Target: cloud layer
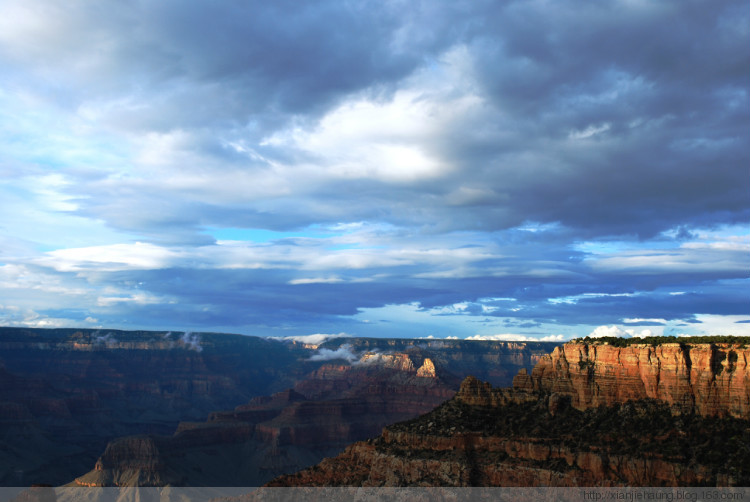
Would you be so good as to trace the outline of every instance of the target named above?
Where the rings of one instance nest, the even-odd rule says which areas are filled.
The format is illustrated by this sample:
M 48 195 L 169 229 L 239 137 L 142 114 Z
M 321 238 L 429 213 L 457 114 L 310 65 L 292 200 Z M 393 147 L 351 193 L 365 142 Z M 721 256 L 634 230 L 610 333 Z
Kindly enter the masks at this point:
M 4 324 L 217 329 L 283 336 L 330 332 L 377 336 L 583 336 L 600 326 L 658 334 L 724 331 L 749 334 L 747 300 L 750 241 L 750 196 L 747 189 L 750 47 L 749 14 L 742 1 L 639 2 L 608 0 L 583 6 L 567 2 L 359 2 L 186 4 L 182 2 L 99 4 L 10 0 L 0 27 L 0 138 L 0 212 L 0 319 Z

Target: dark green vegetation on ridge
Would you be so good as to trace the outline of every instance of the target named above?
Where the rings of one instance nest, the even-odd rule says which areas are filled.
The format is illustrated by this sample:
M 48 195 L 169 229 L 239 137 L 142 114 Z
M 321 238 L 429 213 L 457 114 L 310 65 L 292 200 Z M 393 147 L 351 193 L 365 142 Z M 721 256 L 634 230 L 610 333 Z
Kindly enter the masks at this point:
M 689 336 L 685 337 L 669 336 L 656 336 L 641 338 L 636 337 L 632 338 L 608 337 L 601 337 L 595 338 L 587 337 L 574 339 L 570 342 L 581 342 L 593 344 L 608 344 L 617 347 L 625 347 L 633 345 L 644 345 L 658 346 L 664 344 L 676 343 L 689 345 L 690 344 L 706 343 L 713 344 L 738 344 L 742 347 L 746 347 L 749 344 L 748 337 L 738 336 Z

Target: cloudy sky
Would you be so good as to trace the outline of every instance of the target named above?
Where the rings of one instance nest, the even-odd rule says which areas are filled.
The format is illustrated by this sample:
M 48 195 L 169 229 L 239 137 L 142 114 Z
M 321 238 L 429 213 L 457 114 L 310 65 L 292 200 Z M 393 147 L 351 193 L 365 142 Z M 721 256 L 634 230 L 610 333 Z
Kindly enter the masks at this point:
M 392 0 L 161 2 L 0 0 L 0 325 L 210 330 L 273 336 L 343 333 L 356 336 L 545 338 L 560 339 L 591 334 L 750 334 L 750 8 L 745 0 L 449 1 Z

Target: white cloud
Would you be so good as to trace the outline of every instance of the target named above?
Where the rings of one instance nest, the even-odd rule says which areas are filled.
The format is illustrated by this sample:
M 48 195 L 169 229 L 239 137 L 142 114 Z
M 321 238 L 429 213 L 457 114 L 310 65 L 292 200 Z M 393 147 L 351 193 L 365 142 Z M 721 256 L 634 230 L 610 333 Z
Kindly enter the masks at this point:
M 603 325 L 605 326 L 600 326 L 594 329 L 588 336 L 592 338 L 611 337 L 638 337 L 643 338 L 645 337 L 656 336 L 650 329 L 644 329 L 640 331 L 637 331 L 633 329 L 623 329 L 615 325 L 609 326 Z
M 305 130 L 297 126 L 273 133 L 262 141 L 260 145 L 296 149 L 312 155 L 320 163 L 304 165 L 304 171 L 310 179 L 369 179 L 395 184 L 405 184 L 435 179 L 454 170 L 454 164 L 443 159 L 435 145 L 439 145 L 447 129 L 461 120 L 471 121 L 471 117 L 485 112 L 486 104 L 474 87 L 472 62 L 473 57 L 466 47 L 458 46 L 448 51 L 429 69 L 419 70 L 403 81 L 401 89 L 385 99 L 365 92 L 354 96 L 326 114 L 313 129 Z M 465 198 L 485 197 L 489 193 L 469 189 L 457 192 L 453 198 L 460 202 Z M 300 165 L 294 169 L 299 175 Z
M 201 345 L 201 340 L 200 335 L 188 331 L 181 336 L 179 340 L 182 345 L 189 350 L 193 350 L 200 353 L 203 349 Z
M 346 333 L 330 334 L 320 334 L 316 334 L 293 336 L 289 336 L 278 338 L 270 338 L 273 339 L 291 341 L 295 341 L 301 343 L 313 345 L 319 345 L 328 340 L 339 338 L 347 338 L 352 336 Z
M 605 123 L 597 126 L 591 125 L 586 128 L 582 130 L 575 130 L 570 132 L 568 137 L 571 139 L 581 140 L 579 139 L 587 139 L 605 132 L 609 130 L 612 124 L 608 123 Z
M 626 318 L 622 321 L 629 324 L 656 323 L 665 324 L 668 322 L 666 319 L 658 318 Z
M 92 334 L 92 342 L 96 345 L 104 345 L 108 348 L 114 347 L 118 344 L 118 340 L 116 338 L 112 333 L 108 333 L 104 335 L 97 333 Z
M 701 323 L 690 326 L 701 334 L 710 335 L 721 335 L 750 336 L 750 315 L 715 315 L 699 314 L 694 317 Z
M 175 301 L 164 297 L 160 297 L 147 292 L 138 292 L 128 293 L 124 292 L 117 296 L 99 296 L 96 300 L 96 306 L 107 307 L 122 303 L 124 304 L 129 303 L 140 305 L 148 305 L 173 303 Z
M 535 342 L 542 341 L 561 342 L 567 338 L 562 334 L 545 336 L 540 338 L 530 336 L 515 334 L 503 334 L 481 335 L 477 334 L 466 338 L 466 340 L 504 341 L 531 341 Z
M 625 330 L 633 337 L 644 338 L 654 336 L 659 336 L 650 329 L 644 329 L 639 332 L 638 332 L 634 330 Z
M 53 273 L 47 273 L 30 266 L 19 264 L 9 263 L 4 265 L 0 265 L 0 290 L 4 289 L 29 290 L 35 292 L 38 296 L 40 293 L 74 295 L 77 296 L 90 294 L 91 290 L 79 284 L 73 285 L 64 281 L 63 278 Z
M 563 341 L 567 338 L 564 335 L 560 334 L 556 335 L 550 335 L 540 338 L 539 341 L 547 341 L 558 342 Z
M 322 284 L 320 283 L 329 284 L 345 282 L 344 280 L 338 277 L 322 277 L 320 278 L 305 278 L 290 280 L 289 283 L 291 285 L 316 284 Z
M 359 358 L 353 351 L 351 345 L 345 344 L 334 350 L 322 348 L 308 359 L 311 361 L 323 361 L 338 360 L 342 359 L 345 360 L 351 364 L 359 360 Z
M 592 332 L 588 336 L 593 338 L 608 337 L 624 337 L 629 335 L 625 331 L 618 327 L 614 325 L 610 326 L 599 326 Z
M 730 236 L 720 240 L 715 240 L 707 242 L 703 241 L 685 243 L 682 247 L 686 249 L 694 249 L 699 250 L 704 249 L 709 250 L 736 251 L 750 253 L 750 235 L 739 235 L 735 236 Z
M 78 248 L 62 249 L 48 252 L 46 257 L 38 259 L 37 263 L 51 267 L 59 271 L 67 272 L 94 269 L 98 271 L 118 271 L 132 269 L 156 269 L 165 267 L 177 261 L 178 255 L 175 251 L 149 243 L 137 242 L 133 244 L 119 244 Z
M 306 168 L 310 173 L 341 178 L 370 178 L 390 182 L 411 182 L 439 175 L 445 168 L 437 159 L 424 150 L 423 144 L 428 136 L 434 133 L 436 123 L 431 114 L 434 104 L 424 99 L 420 92 L 400 91 L 388 102 L 377 102 L 364 98 L 346 103 L 326 115 L 314 131 L 294 129 L 274 134 L 262 143 L 279 147 L 283 146 L 297 148 L 323 158 L 327 167 L 310 166 Z
M 491 243 L 467 247 L 457 247 L 452 242 L 426 236 L 416 244 L 407 236 L 389 235 L 373 230 L 354 229 L 352 233 L 327 237 L 282 239 L 265 243 L 238 241 L 219 241 L 216 245 L 200 246 L 166 246 L 143 242 L 53 250 L 33 260 L 33 263 L 65 272 L 150 270 L 184 266 L 195 268 L 240 269 L 286 269 L 311 272 L 341 271 L 412 266 L 419 265 L 419 270 L 432 269 L 438 272 L 413 272 L 416 278 L 447 274 L 454 278 L 486 276 L 477 263 L 502 257 Z M 335 274 L 303 277 L 287 280 L 292 285 L 323 283 L 356 282 L 372 281 L 374 277 L 361 277 L 345 278 Z M 357 248 L 330 249 L 357 244 Z
M 639 293 L 617 293 L 613 294 L 605 293 L 583 293 L 583 294 L 547 299 L 548 302 L 555 304 L 575 304 L 582 300 L 595 298 L 612 297 L 630 297 L 637 296 Z
M 80 324 L 80 322 L 74 319 L 54 317 L 41 314 L 31 309 L 23 308 L 13 305 L 0 305 L 0 325 L 11 326 L 34 328 L 51 328 L 72 327 Z
M 750 254 L 748 245 L 743 242 L 728 241 L 705 243 L 685 243 L 680 248 L 670 249 L 653 249 L 631 250 L 614 253 L 603 253 L 587 257 L 585 261 L 594 271 L 627 273 L 652 274 L 659 275 L 669 273 L 705 273 L 730 272 L 740 275 L 750 269 Z

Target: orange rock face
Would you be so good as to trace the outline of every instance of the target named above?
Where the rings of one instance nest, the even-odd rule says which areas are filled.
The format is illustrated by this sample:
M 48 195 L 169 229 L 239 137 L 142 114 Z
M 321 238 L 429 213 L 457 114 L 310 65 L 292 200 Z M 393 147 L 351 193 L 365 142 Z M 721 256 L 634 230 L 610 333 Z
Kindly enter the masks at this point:
M 419 377 L 432 378 L 436 378 L 436 371 L 434 363 L 428 358 L 425 358 L 423 364 L 417 371 L 417 376 Z
M 574 407 L 580 409 L 649 398 L 661 400 L 685 410 L 713 416 L 729 416 L 745 418 L 750 417 L 750 374 L 748 368 L 749 349 L 734 345 L 699 344 L 690 346 L 675 344 L 664 344 L 654 347 L 645 344 L 625 347 L 578 343 L 568 343 L 542 358 L 532 372 L 530 379 L 519 375 L 514 383 L 515 388 L 552 392 L 570 396 Z

